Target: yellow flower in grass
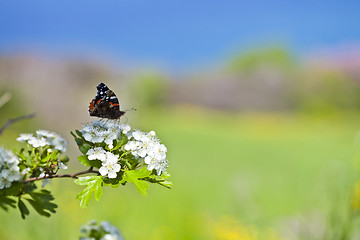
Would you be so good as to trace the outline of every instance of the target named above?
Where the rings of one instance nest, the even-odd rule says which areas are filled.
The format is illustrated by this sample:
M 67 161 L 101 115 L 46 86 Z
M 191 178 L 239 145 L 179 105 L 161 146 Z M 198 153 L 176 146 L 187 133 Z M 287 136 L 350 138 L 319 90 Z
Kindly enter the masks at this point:
M 256 228 L 247 226 L 241 224 L 241 223 L 230 217 L 222 217 L 224 218 L 214 224 L 214 231 L 215 239 L 220 240 L 258 240 Z
M 213 239 L 220 240 L 284 240 L 277 234 L 275 230 L 271 229 L 265 229 L 258 230 L 255 226 L 251 226 L 242 224 L 234 218 L 229 216 L 227 216 L 222 218 L 222 219 L 218 221 L 213 223 Z

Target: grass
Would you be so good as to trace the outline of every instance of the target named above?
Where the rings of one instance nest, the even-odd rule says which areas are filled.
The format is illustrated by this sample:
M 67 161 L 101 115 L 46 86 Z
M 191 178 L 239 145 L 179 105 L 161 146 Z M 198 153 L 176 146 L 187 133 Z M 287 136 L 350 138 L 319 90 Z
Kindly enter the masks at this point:
M 80 226 L 92 219 L 109 221 L 121 229 L 125 239 L 214 239 L 214 223 L 223 218 L 229 217 L 243 224 L 260 228 L 275 227 L 281 222 L 289 218 L 314 211 L 325 211 L 330 203 L 327 199 L 330 188 L 339 182 L 350 182 L 349 173 L 355 172 L 354 162 L 357 152 L 357 143 L 356 135 L 360 127 L 360 116 L 351 114 L 313 117 L 315 116 L 276 114 L 249 114 L 241 115 L 195 109 L 187 107 L 166 111 L 159 111 L 138 120 L 137 126 L 145 130 L 155 130 L 168 148 L 169 170 L 174 187 L 171 191 L 157 186 L 151 186 L 147 197 L 142 197 L 133 186 L 121 187 L 117 189 L 106 189 L 100 202 L 93 200 L 87 208 L 81 210 L 75 196 L 82 188 L 73 184 L 71 180 L 53 180 L 52 189 L 59 207 L 57 213 L 49 219 L 37 216 L 33 211 L 28 220 L 22 221 L 18 212 L 10 211 L 10 213 L 0 212 L 1 225 L 0 230 L 1 239 L 7 240 L 28 239 L 77 239 Z

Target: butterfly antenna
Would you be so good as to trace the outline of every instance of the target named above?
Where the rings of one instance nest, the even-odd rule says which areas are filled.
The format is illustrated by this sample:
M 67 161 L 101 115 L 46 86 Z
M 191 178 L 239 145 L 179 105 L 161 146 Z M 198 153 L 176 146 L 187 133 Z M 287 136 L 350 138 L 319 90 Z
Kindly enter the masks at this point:
M 126 119 L 127 120 L 123 123 L 126 124 L 128 121 L 128 119 L 125 114 L 124 116 Z M 120 119 L 119 120 L 120 122 Z
M 135 108 L 130 108 L 132 109 L 124 110 L 123 109 L 124 112 L 133 111 L 137 111 L 137 109 Z

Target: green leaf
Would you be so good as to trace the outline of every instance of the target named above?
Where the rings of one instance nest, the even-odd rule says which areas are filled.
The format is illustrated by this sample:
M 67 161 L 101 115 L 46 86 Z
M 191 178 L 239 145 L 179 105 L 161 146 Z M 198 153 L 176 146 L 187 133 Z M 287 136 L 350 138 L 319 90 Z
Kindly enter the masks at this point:
M 91 167 L 90 160 L 89 161 L 87 155 L 82 155 L 78 157 L 78 159 L 82 164 L 86 166 Z
M 15 208 L 16 207 L 15 203 L 17 202 L 9 197 L 5 196 L 1 196 L 0 199 L 0 208 L 1 208 L 6 211 L 8 210 L 8 206 L 9 207 Z
M 147 177 L 152 173 L 145 168 L 141 168 L 140 170 L 133 170 L 125 171 L 124 178 L 124 180 L 128 182 L 132 182 L 140 193 L 144 196 L 148 195 L 147 194 L 147 191 L 149 187 L 149 184 L 145 181 L 144 181 L 139 178 L 145 178 Z
M 76 134 L 81 138 L 83 138 L 82 133 L 78 130 L 76 130 Z
M 84 141 L 83 140 L 79 138 L 75 138 L 75 141 L 78 146 L 80 146 L 84 144 Z
M 162 182 L 158 182 L 158 184 L 167 188 L 171 189 L 173 187 L 173 183 L 168 181 L 164 181 Z
M 161 175 L 162 178 L 165 179 L 170 177 L 171 175 L 169 173 L 165 172 L 164 171 Z
M 78 157 L 78 160 L 84 165 L 90 167 L 100 168 L 102 164 L 103 163 L 99 160 L 88 160 L 88 159 L 87 155 L 82 155 Z
M 103 192 L 102 185 L 103 179 L 102 181 L 102 176 L 87 176 L 85 177 L 81 177 L 75 180 L 75 184 L 82 185 L 86 185 L 88 186 L 75 197 L 80 200 L 80 207 L 85 208 L 88 204 L 92 197 L 92 195 L 93 191 L 94 193 L 95 200 L 99 201 L 101 196 Z
M 47 163 L 50 159 L 53 160 L 58 159 L 59 156 L 57 155 L 60 155 L 60 151 L 58 150 L 54 150 L 54 151 L 50 153 L 52 154 L 47 155 L 40 161 L 45 162 Z
M 18 185 L 17 182 L 13 182 L 15 183 L 9 188 L 5 188 L 0 190 L 0 196 L 2 197 L 11 196 L 15 196 L 20 195 L 20 191 L 19 187 L 17 187 Z M 16 188 L 14 185 L 16 184 L 17 185 Z
M 120 142 L 116 140 L 114 140 L 114 145 L 115 147 L 111 150 L 113 151 L 117 150 L 122 147 L 121 142 Z
M 152 183 L 156 183 L 167 188 L 171 189 L 173 185 L 172 182 L 164 180 L 169 177 L 171 176 L 168 174 L 163 174 L 160 176 L 156 175 L 151 175 L 148 177 L 142 179 L 144 180 Z
M 120 141 L 115 140 L 115 145 L 114 145 L 115 147 L 111 150 L 116 150 L 120 148 L 126 144 L 128 140 L 128 139 L 127 137 L 123 137 Z
M 22 200 L 19 197 L 18 202 L 18 207 L 20 211 L 21 215 L 22 218 L 25 219 L 26 215 L 29 215 L 29 211 L 28 209 Z
M 70 133 L 74 138 L 78 138 L 77 137 L 71 130 Z
M 85 156 L 88 151 L 92 146 L 86 143 L 84 145 L 83 143 L 80 147 L 79 145 L 79 149 Z
M 32 206 L 38 214 L 48 217 L 51 216 L 49 212 L 54 213 L 56 212 L 57 205 L 51 202 L 54 198 L 48 190 L 42 189 L 41 191 L 37 192 L 30 192 L 29 195 L 30 195 L 32 199 L 26 199 Z

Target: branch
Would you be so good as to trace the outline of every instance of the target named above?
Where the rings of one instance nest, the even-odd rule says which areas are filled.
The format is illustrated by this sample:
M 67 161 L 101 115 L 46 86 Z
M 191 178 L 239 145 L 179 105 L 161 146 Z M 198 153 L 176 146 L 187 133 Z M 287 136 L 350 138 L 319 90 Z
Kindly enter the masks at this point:
M 9 119 L 7 123 L 1 128 L 0 129 L 0 134 L 1 136 L 2 132 L 12 124 L 21 120 L 26 119 L 33 118 L 35 115 L 35 113 L 30 114 L 26 115 L 11 119 Z
M 94 173 L 99 174 L 99 172 L 93 170 L 93 167 L 90 167 L 88 170 L 75 173 L 71 174 L 55 175 L 50 175 L 42 177 L 32 178 L 30 178 L 24 181 L 23 183 L 33 182 L 34 181 L 46 179 L 59 178 L 73 178 L 77 179 L 78 178 L 77 176 L 86 174 L 90 173 Z

